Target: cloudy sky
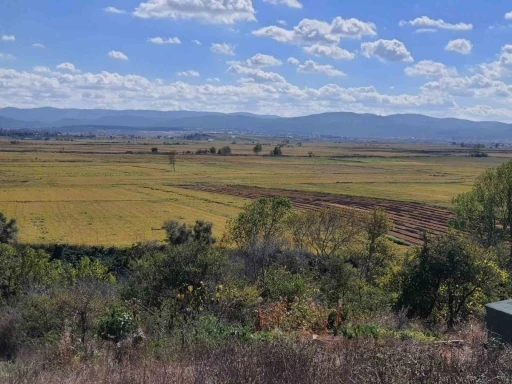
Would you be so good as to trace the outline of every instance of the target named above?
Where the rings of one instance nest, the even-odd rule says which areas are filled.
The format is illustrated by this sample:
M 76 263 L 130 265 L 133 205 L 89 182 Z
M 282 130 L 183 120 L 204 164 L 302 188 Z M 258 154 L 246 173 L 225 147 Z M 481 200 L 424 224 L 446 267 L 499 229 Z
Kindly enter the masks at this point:
M 420 113 L 436 116 L 451 116 L 479 120 L 512 121 L 512 2 L 508 0 L 356 0 L 99 0 L 77 1 L 48 0 L 1 0 L 0 5 L 0 106 L 31 107 L 46 106 L 88 108 L 235 111 L 291 116 L 332 111 L 350 111 L 382 114 L 401 113 Z

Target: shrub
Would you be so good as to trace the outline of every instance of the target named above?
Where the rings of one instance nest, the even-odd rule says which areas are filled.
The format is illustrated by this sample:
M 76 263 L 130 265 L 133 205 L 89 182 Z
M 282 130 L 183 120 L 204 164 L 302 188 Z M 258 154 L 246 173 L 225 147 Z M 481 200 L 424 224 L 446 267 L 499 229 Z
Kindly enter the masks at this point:
M 119 308 L 115 307 L 108 312 L 103 318 L 101 318 L 98 324 L 98 335 L 101 339 L 117 343 L 126 339 L 134 330 L 134 320 L 130 315 Z
M 229 146 L 225 146 L 223 147 L 219 150 L 220 152 L 219 154 L 223 156 L 230 156 L 232 152 L 231 153 L 231 148 Z
M 271 267 L 265 270 L 262 282 L 263 295 L 271 299 L 276 299 L 283 298 L 290 302 L 297 298 L 302 298 L 311 292 L 309 281 L 303 276 L 299 274 L 295 274 L 290 272 L 283 267 Z
M 5 359 L 9 361 L 13 361 L 15 360 L 19 345 L 19 337 L 17 329 L 17 326 L 19 322 L 19 314 L 13 310 L 8 308 L 4 308 L 0 313 L 0 359 Z

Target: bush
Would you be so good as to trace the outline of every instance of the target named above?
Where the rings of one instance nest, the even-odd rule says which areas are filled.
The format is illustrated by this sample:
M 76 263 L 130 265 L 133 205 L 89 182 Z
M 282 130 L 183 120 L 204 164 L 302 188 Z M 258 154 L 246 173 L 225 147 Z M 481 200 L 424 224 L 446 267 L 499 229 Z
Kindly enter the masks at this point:
M 101 339 L 117 343 L 124 340 L 131 335 L 131 333 L 135 330 L 133 318 L 130 315 L 119 308 L 115 307 L 108 312 L 103 318 L 101 318 L 98 324 L 98 335 Z
M 0 313 L 0 359 L 5 359 L 9 361 L 13 361 L 15 360 L 19 345 L 19 337 L 17 329 L 20 318 L 18 313 L 13 310 L 5 307 Z
M 219 154 L 223 156 L 230 156 L 232 152 L 231 153 L 231 148 L 229 146 L 225 146 L 223 147 L 219 150 L 220 152 Z
M 265 270 L 262 282 L 263 296 L 267 297 L 274 300 L 281 298 L 283 298 L 290 302 L 297 298 L 302 298 L 311 292 L 309 281 L 303 276 L 299 274 L 295 274 L 290 272 L 283 267 L 271 267 Z

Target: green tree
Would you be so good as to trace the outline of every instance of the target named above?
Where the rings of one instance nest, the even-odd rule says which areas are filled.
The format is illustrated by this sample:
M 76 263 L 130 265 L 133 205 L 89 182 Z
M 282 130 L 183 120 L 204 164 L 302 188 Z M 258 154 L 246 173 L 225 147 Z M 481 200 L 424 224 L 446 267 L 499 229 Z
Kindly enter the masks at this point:
M 431 239 L 426 237 L 424 246 L 418 249 L 405 271 L 403 289 L 397 304 L 399 308 L 408 308 L 410 316 L 419 316 L 425 318 L 444 318 L 449 327 L 453 327 L 457 319 L 466 317 L 474 310 L 481 309 L 484 303 L 499 297 L 503 284 L 508 278 L 508 274 L 499 268 L 495 255 L 491 250 L 487 250 L 477 246 L 456 232 L 451 232 Z
M 262 148 L 263 149 L 261 144 L 259 143 L 257 143 L 253 149 L 253 152 L 257 155 L 262 152 Z
M 113 284 L 115 283 L 115 277 L 109 272 L 107 267 L 102 264 L 99 260 L 92 260 L 87 257 L 83 257 L 76 268 L 75 274 L 74 278 L 78 280 L 101 281 L 108 283 Z
M 345 249 L 350 245 L 359 240 L 364 228 L 364 217 L 354 210 L 347 209 L 345 210 L 332 207 L 328 207 L 317 211 L 312 211 L 298 212 L 290 219 L 288 224 L 292 234 L 295 245 L 299 248 L 313 251 L 317 257 L 326 257 L 338 254 L 341 250 Z
M 7 220 L 6 216 L 0 212 L 0 243 L 8 243 L 16 240 L 18 231 L 17 223 L 15 219 Z
M 227 272 L 228 261 L 225 255 L 217 249 L 197 242 L 189 242 L 185 244 L 167 247 L 163 250 L 146 253 L 143 258 L 132 264 L 133 273 L 130 279 L 126 293 L 127 297 L 134 297 L 139 299 L 145 304 L 150 306 L 159 307 L 169 298 L 174 298 L 178 295 L 186 294 L 190 289 L 194 292 L 201 289 L 205 286 L 214 287 Z M 203 302 L 193 304 L 201 305 Z
M 217 241 L 213 235 L 213 223 L 200 220 L 197 220 L 194 226 L 190 227 L 186 224 L 181 224 L 177 221 L 172 220 L 164 223 L 163 228 L 166 232 L 167 240 L 171 245 L 180 245 L 192 241 L 199 242 L 205 244 L 213 244 Z
M 279 237 L 286 231 L 286 218 L 290 215 L 292 208 L 290 200 L 283 198 L 274 197 L 270 198 L 262 198 L 256 201 L 246 205 L 238 216 L 230 220 L 227 225 L 229 239 L 235 243 L 240 248 L 256 242 L 260 240 L 266 240 Z
M 386 211 L 380 208 L 374 208 L 364 219 L 363 225 L 367 238 L 367 248 L 360 260 L 361 264 L 359 267 L 362 271 L 365 278 L 370 278 L 373 273 L 378 269 L 382 269 L 387 262 L 391 261 L 389 242 L 385 237 L 386 234 L 393 229 L 393 225 L 391 221 L 388 217 Z
M 46 286 L 65 281 L 65 275 L 62 263 L 58 261 L 50 261 L 50 256 L 41 250 L 37 250 L 27 247 L 20 249 L 4 244 L 0 244 L 0 295 L 3 299 L 7 300 L 20 294 L 24 288 L 31 286 L 39 285 Z
M 232 152 L 230 147 L 228 146 L 224 146 L 219 150 L 219 154 L 223 156 L 230 156 Z
M 173 150 L 169 152 L 169 163 L 173 168 L 174 173 L 175 171 L 175 167 L 176 163 L 177 151 L 175 150 Z
M 283 155 L 282 150 L 280 145 L 278 146 L 276 146 L 272 151 L 271 149 L 270 155 L 273 156 L 281 156 Z
M 506 216 L 506 208 L 504 202 L 504 197 L 507 193 L 503 193 L 504 188 L 503 183 L 496 169 L 489 169 L 477 178 L 471 191 L 458 195 L 453 201 L 455 219 L 451 222 L 455 228 L 468 231 L 474 240 L 485 247 L 495 246 L 504 239 L 504 231 L 507 227 Z

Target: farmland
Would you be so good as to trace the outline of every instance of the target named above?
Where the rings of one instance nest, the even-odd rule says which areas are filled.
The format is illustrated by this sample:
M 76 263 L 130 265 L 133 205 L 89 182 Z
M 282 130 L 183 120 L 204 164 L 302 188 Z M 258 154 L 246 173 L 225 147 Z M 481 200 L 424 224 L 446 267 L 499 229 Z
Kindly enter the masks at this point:
M 66 142 L 52 141 L 23 141 L 13 144 L 6 140 L 0 141 L 0 211 L 18 220 L 20 228 L 20 241 L 31 243 L 65 242 L 74 244 L 127 245 L 137 242 L 162 239 L 164 235 L 161 226 L 165 220 L 174 219 L 190 223 L 200 218 L 213 222 L 216 236 L 222 236 L 225 221 L 237 213 L 255 190 L 257 196 L 266 195 L 261 188 L 286 191 L 284 196 L 309 199 L 307 203 L 317 206 L 315 194 L 330 194 L 343 200 L 350 196 L 391 200 L 408 204 L 390 203 L 405 210 L 418 208 L 412 224 L 408 218 L 394 217 L 400 232 L 393 235 L 412 242 L 418 239 L 419 228 L 412 230 L 406 228 L 421 225 L 442 231 L 451 199 L 459 193 L 468 190 L 476 176 L 489 167 L 497 166 L 512 156 L 510 149 L 490 150 L 488 159 L 467 157 L 468 149 L 447 145 L 431 145 L 315 142 L 293 143 L 283 149 L 284 157 L 255 156 L 252 152 L 253 139 L 237 140 L 237 145 L 220 139 L 212 143 L 188 141 L 179 145 L 164 145 L 162 140 L 102 140 L 84 139 Z M 202 155 L 181 155 L 211 146 L 231 145 L 233 156 Z M 172 149 L 179 151 L 175 172 L 170 168 L 166 154 Z M 279 139 L 263 139 L 263 154 L 267 154 Z M 412 203 L 419 203 L 436 206 L 437 217 L 429 207 Z M 245 193 L 233 193 L 233 186 L 242 187 Z M 358 199 L 355 203 L 368 206 L 370 200 Z M 150 153 L 153 147 L 159 148 L 157 154 Z

